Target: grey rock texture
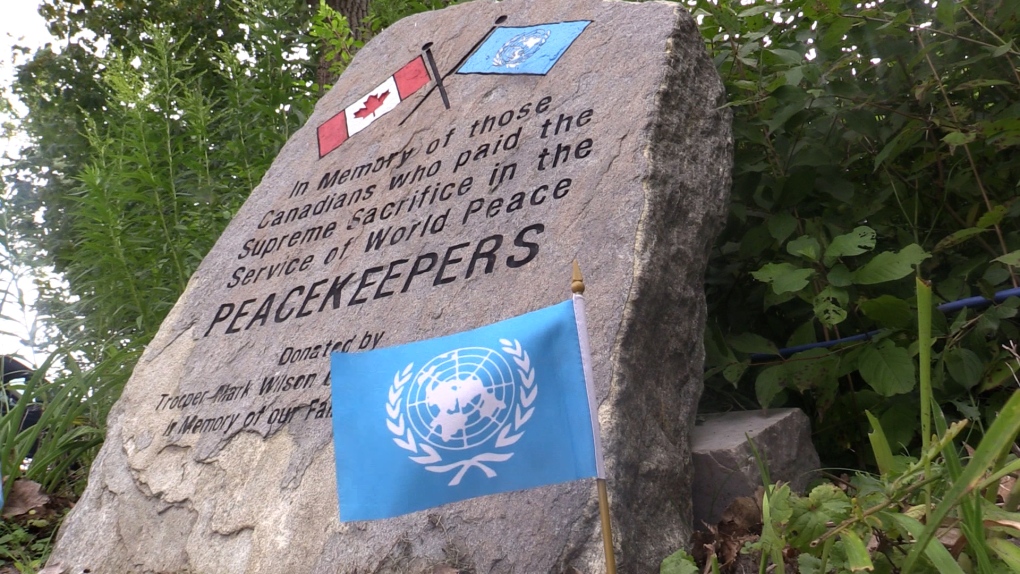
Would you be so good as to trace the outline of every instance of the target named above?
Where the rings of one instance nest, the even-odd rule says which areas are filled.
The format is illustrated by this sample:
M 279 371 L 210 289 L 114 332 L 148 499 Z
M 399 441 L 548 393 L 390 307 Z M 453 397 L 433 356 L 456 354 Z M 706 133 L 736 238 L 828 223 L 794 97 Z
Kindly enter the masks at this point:
M 702 529 L 704 524 L 715 525 L 731 502 L 737 497 L 753 497 L 755 490 L 763 484 L 757 461 L 748 440 L 748 436 L 765 460 L 771 480 L 788 482 L 794 491 L 803 492 L 820 467 L 819 457 L 811 441 L 810 421 L 801 410 L 793 408 L 762 411 L 743 411 L 704 416 L 705 420 L 694 428 L 692 436 L 694 478 L 693 489 L 693 512 L 695 529 Z
M 661 559 L 686 543 L 691 531 L 690 431 L 701 388 L 705 310 L 702 280 L 709 248 L 725 214 L 733 149 L 723 88 L 690 15 L 675 3 L 523 0 L 479 1 L 402 20 L 368 43 L 302 129 L 293 136 L 196 273 L 141 360 L 110 417 L 107 440 L 91 472 L 87 490 L 66 521 L 50 561 L 71 572 L 114 573 L 422 573 L 446 566 L 477 573 L 605 572 L 594 483 L 585 481 L 475 499 L 389 520 L 341 525 L 338 516 L 330 421 L 327 347 L 348 350 L 394 345 L 481 326 L 567 299 L 571 262 L 578 259 L 585 274 L 589 329 L 620 572 L 656 572 Z M 546 76 L 447 75 L 450 110 L 425 87 L 320 159 L 316 130 L 422 52 L 429 41 L 441 73 L 452 70 L 503 15 L 506 27 L 587 19 L 593 21 Z M 393 178 L 421 167 L 422 177 L 411 185 L 392 186 Z M 429 185 L 451 192 L 425 201 Z M 276 238 L 275 248 L 257 255 L 257 246 Z

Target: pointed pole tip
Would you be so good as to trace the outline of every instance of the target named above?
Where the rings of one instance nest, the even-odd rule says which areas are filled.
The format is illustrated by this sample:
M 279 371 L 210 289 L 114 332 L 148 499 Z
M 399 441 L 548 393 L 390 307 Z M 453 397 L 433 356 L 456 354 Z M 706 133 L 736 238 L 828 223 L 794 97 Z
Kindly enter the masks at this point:
M 571 292 L 575 294 L 583 294 L 585 290 L 582 274 L 577 260 L 573 260 L 573 266 L 571 284 Z

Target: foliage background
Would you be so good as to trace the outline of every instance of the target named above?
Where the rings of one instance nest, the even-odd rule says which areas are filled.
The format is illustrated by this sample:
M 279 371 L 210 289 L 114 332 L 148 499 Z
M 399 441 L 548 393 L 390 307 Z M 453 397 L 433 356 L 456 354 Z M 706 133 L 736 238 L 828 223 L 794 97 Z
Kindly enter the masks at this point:
M 704 411 L 795 405 L 811 414 L 818 450 L 830 466 L 873 468 L 864 410 L 875 412 L 896 452 L 918 451 L 919 440 L 917 307 L 912 274 L 932 282 L 937 303 L 1016 288 L 1020 257 L 1020 76 L 1016 38 L 1020 0 L 852 2 L 848 0 L 719 1 L 689 0 L 734 108 L 735 166 L 730 219 L 714 250 L 706 283 L 710 314 Z M 0 265 L 53 269 L 67 280 L 62 285 L 40 280 L 39 312 L 51 327 L 52 370 L 17 390 L 58 415 L 36 433 L 19 432 L 17 409 L 0 417 L 0 455 L 6 480 L 27 473 L 53 492 L 80 493 L 87 467 L 102 438 L 106 413 L 143 350 L 199 262 L 292 132 L 304 122 L 316 98 L 364 40 L 404 15 L 445 6 L 450 0 L 373 0 L 358 29 L 331 4 L 291 0 L 178 0 L 174 2 L 44 0 L 42 10 L 62 48 L 41 50 L 20 68 L 13 91 L 30 109 L 17 126 L 31 138 L 20 158 L 3 160 L 0 214 Z M 1020 300 L 1013 296 L 994 306 L 946 314 L 934 311 L 933 378 L 936 400 L 951 420 L 968 419 L 980 435 L 1013 391 L 1004 344 L 1019 337 L 1015 316 Z M 871 338 L 779 357 L 778 348 L 833 340 L 867 332 Z M 18 463 L 37 438 L 42 459 L 24 472 Z
M 877 414 L 897 450 L 918 446 L 916 304 L 911 274 L 932 282 L 938 303 L 1017 288 L 1020 241 L 1018 189 L 1020 182 L 1020 86 L 1015 39 L 1020 6 L 1016 0 L 988 0 L 932 3 L 897 0 L 859 4 L 837 0 L 795 0 L 781 3 L 695 3 L 703 34 L 725 81 L 733 110 L 736 147 L 733 195 L 729 224 L 717 243 L 707 282 L 711 324 L 706 339 L 709 367 L 704 409 L 796 405 L 812 414 L 818 450 L 830 465 L 868 467 L 865 408 Z M 952 418 L 970 418 L 979 432 L 1013 390 L 1004 343 L 1017 340 L 1016 297 L 996 306 L 952 314 L 934 313 L 935 336 L 933 381 L 937 400 Z M 871 339 L 777 358 L 776 349 L 877 331 Z
M 0 408 L 0 468 L 8 497 L 17 478 L 39 481 L 46 492 L 72 500 L 84 489 L 89 465 L 102 443 L 106 418 L 141 353 L 184 288 L 190 276 L 294 130 L 303 124 L 318 97 L 368 37 L 406 14 L 446 6 L 447 1 L 364 0 L 184 0 L 154 3 L 132 0 L 109 2 L 42 0 L 40 9 L 60 47 L 40 49 L 18 68 L 16 82 L 0 102 L 6 111 L 16 96 L 29 110 L 4 130 L 20 130 L 30 141 L 18 156 L 0 160 L 0 265 L 7 274 L 34 270 L 39 297 L 35 307 L 45 331 L 36 342 L 53 351 L 34 377 L 4 386 L 1 398 L 17 406 Z M 58 518 L 14 520 L 0 530 L 0 564 L 9 561 L 29 572 L 43 564 Z M 13 302 L 25 306 L 15 282 L 3 290 L 0 312 L 7 313 Z M 43 418 L 32 428 L 20 429 L 25 413 L 32 404 L 43 406 Z

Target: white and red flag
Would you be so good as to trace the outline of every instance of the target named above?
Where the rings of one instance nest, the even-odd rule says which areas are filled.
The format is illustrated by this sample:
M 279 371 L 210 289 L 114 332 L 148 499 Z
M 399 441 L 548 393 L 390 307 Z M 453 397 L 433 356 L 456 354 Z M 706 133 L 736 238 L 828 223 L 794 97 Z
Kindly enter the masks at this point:
M 378 118 L 395 108 L 397 104 L 427 84 L 430 80 L 423 58 L 419 55 L 370 92 L 319 126 L 317 132 L 320 158 L 334 150 L 355 134 L 361 131 Z

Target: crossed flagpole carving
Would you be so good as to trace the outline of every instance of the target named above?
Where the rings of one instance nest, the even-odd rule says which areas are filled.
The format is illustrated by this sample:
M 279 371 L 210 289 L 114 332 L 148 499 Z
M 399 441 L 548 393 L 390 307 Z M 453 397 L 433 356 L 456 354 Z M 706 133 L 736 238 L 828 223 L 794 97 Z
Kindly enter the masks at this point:
M 505 462 L 513 456 L 513 452 L 488 452 L 448 464 L 435 464 L 444 462 L 441 454 L 432 446 L 416 439 L 410 425 L 405 423 L 402 407 L 404 402 L 404 387 L 412 378 L 414 364 L 410 363 L 403 370 L 395 373 L 393 383 L 389 390 L 386 408 L 387 414 L 387 427 L 394 436 L 393 441 L 398 447 L 418 455 L 419 451 L 425 455 L 407 457 L 412 461 L 425 466 L 425 470 L 436 473 L 445 473 L 458 470 L 447 486 L 458 486 L 469 468 L 478 468 L 489 478 L 496 477 L 496 471 L 485 463 Z M 517 367 L 523 389 L 520 401 L 516 406 L 513 423 L 502 427 L 494 445 L 498 449 L 508 447 L 516 443 L 525 434 L 521 428 L 534 414 L 535 409 L 533 405 L 538 393 L 538 387 L 535 381 L 535 371 L 531 364 L 529 355 L 517 340 L 500 339 L 501 349 L 512 357 Z

